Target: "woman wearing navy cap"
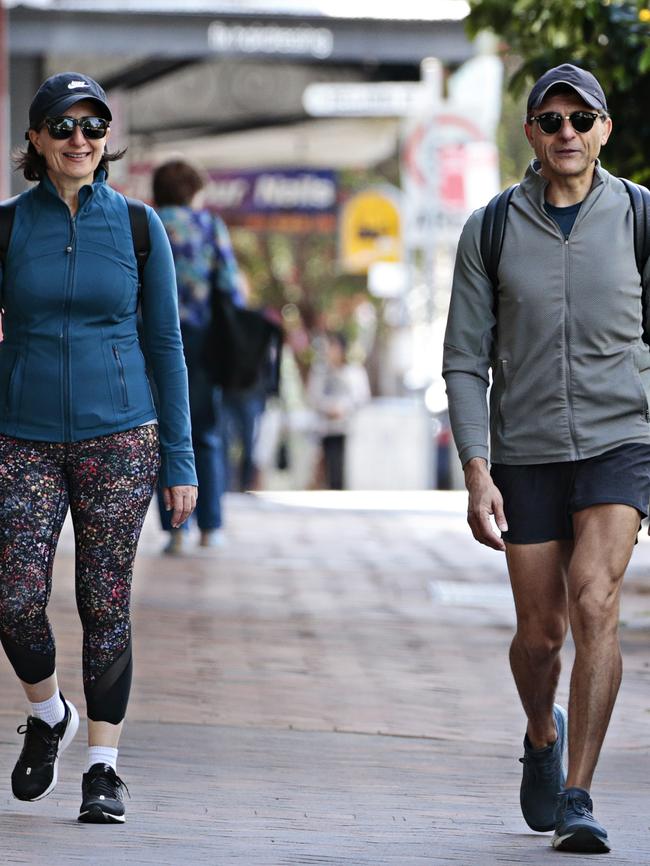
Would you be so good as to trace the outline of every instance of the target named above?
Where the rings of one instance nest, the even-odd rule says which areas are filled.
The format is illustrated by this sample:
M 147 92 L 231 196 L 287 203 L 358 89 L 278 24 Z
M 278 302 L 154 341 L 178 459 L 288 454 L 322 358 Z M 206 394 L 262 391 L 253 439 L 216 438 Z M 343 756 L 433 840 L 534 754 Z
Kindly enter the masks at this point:
M 93 79 L 73 71 L 49 77 L 37 91 L 29 110 L 28 146 L 17 161 L 26 179 L 38 183 L 15 199 L 11 236 L 2 269 L 1 294 L 4 340 L 0 345 L 0 640 L 32 707 L 26 724 L 18 729 L 26 738 L 11 778 L 15 798 L 31 801 L 47 796 L 57 783 L 58 757 L 75 735 L 79 721 L 77 710 L 60 692 L 55 664 L 55 646 L 47 614 L 54 554 L 63 521 L 70 508 L 76 543 L 76 598 L 83 629 L 83 678 L 88 720 L 88 765 L 82 781 L 81 822 L 124 823 L 123 783 L 116 773 L 117 749 L 131 684 L 130 586 L 136 546 L 159 471 L 173 526 L 180 526 L 194 510 L 196 481 L 190 433 L 186 371 L 179 329 L 173 259 L 164 229 L 152 208 L 146 208 L 150 248 L 140 287 L 127 201 L 107 184 L 108 164 L 123 154 L 106 152 L 111 116 L 104 91 Z M 160 399 L 154 407 L 142 351 L 146 354 Z M 136 313 L 141 306 L 143 346 L 138 339 Z

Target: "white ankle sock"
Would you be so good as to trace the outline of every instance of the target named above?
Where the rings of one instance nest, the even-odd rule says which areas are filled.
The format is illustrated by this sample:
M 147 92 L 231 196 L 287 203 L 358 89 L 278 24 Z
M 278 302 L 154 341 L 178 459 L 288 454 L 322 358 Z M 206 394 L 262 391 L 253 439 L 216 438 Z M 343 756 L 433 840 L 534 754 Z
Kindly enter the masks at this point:
M 42 702 L 31 703 L 32 715 L 42 720 L 52 727 L 62 721 L 65 716 L 65 706 L 61 698 L 58 689 L 52 697 Z
M 88 754 L 86 772 L 95 764 L 99 763 L 111 766 L 113 770 L 116 770 L 118 752 L 117 748 L 102 746 L 88 746 Z

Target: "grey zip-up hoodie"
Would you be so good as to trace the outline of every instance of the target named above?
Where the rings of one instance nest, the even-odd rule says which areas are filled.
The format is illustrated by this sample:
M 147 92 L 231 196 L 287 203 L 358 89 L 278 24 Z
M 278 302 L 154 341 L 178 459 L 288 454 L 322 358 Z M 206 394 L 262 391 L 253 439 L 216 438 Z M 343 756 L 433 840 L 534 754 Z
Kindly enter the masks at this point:
M 519 465 L 577 460 L 592 457 L 627 442 L 650 442 L 650 350 L 642 338 L 642 286 L 635 260 L 632 210 L 624 184 L 596 163 L 594 180 L 568 238 L 543 208 L 546 182 L 534 159 L 511 200 L 498 275 L 499 282 L 497 299 L 480 257 L 480 232 L 484 208 L 474 212 L 466 223 L 459 241 L 444 348 L 443 373 L 447 388 L 451 425 L 462 464 L 477 456 L 499 463 Z M 650 291 L 650 262 L 642 279 Z M 486 396 L 492 370 L 489 420 Z

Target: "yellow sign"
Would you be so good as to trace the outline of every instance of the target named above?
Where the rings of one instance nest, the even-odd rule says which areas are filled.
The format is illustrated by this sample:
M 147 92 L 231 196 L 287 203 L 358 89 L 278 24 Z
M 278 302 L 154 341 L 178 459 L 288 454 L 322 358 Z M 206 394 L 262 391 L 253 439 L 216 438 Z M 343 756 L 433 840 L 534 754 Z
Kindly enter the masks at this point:
M 343 205 L 340 215 L 340 266 L 344 272 L 359 274 L 367 273 L 369 266 L 377 262 L 396 262 L 402 260 L 401 227 L 401 218 L 399 206 L 399 192 L 389 187 L 379 187 L 366 189 L 354 195 Z

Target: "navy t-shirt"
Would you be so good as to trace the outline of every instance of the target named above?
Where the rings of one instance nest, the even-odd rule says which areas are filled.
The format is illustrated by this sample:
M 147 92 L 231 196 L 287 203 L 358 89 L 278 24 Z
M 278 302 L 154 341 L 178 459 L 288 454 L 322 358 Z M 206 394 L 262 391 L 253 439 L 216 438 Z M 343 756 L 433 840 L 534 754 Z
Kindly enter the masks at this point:
M 569 236 L 582 203 L 582 202 L 566 207 L 558 207 L 545 202 L 544 208 L 548 215 L 552 217 L 559 226 L 565 237 Z

